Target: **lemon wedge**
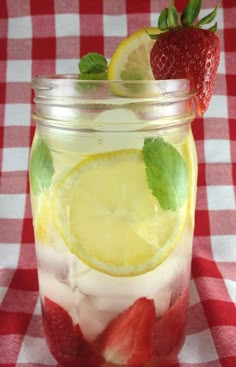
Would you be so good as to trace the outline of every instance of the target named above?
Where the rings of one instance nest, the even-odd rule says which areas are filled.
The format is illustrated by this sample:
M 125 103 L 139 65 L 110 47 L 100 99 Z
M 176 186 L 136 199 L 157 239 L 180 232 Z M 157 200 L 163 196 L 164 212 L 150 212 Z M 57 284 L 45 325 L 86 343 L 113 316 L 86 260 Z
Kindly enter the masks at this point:
M 108 80 L 155 80 L 151 69 L 150 62 L 150 52 L 156 40 L 152 40 L 148 34 L 155 34 L 160 33 L 159 29 L 154 27 L 150 27 L 141 29 L 133 33 L 128 37 L 121 42 L 114 53 L 110 61 L 108 68 Z
M 113 276 L 132 276 L 145 273 L 153 269 L 165 259 L 178 242 L 184 228 L 187 211 L 187 205 L 175 211 L 165 211 L 161 209 L 156 198 L 152 194 L 146 182 L 145 166 L 142 155 L 142 151 L 137 149 L 128 149 L 126 150 L 114 151 L 93 155 L 77 164 L 58 182 L 52 197 L 52 213 L 55 224 L 60 234 L 71 251 L 79 258 L 90 267 Z

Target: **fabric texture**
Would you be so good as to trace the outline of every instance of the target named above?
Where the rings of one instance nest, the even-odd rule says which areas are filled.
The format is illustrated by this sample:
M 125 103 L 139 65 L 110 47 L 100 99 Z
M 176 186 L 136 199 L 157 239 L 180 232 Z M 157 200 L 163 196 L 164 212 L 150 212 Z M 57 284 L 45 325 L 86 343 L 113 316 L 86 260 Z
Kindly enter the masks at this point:
M 48 351 L 43 335 L 39 297 L 33 232 L 29 193 L 28 170 L 29 153 L 35 127 L 31 117 L 33 109 L 33 94 L 30 87 L 31 78 L 37 74 L 78 73 L 78 60 L 89 51 L 101 52 L 109 59 L 121 40 L 126 36 L 139 28 L 156 24 L 157 14 L 170 3 L 166 0 L 95 0 L 0 0 L 0 7 L 0 366 L 38 367 L 43 366 L 50 367 L 58 365 Z M 193 124 L 193 131 L 196 142 L 199 162 L 199 170 L 196 213 L 196 224 L 193 249 L 191 288 L 186 342 L 179 356 L 178 367 L 236 367 L 236 142 L 236 0 L 222 0 L 218 12 L 218 33 L 221 43 L 221 59 L 215 88 L 210 107 L 203 118 L 196 118 Z M 216 6 L 217 0 L 204 0 L 201 15 L 203 16 Z M 175 5 L 180 11 L 186 4 L 186 0 L 176 0 Z

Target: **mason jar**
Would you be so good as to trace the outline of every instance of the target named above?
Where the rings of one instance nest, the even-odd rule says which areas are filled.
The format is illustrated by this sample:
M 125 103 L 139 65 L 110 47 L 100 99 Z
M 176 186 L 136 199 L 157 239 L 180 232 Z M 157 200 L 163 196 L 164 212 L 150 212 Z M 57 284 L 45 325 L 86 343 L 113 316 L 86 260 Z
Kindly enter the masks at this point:
M 43 325 L 46 340 L 51 353 L 63 367 L 84 366 L 88 367 L 121 366 L 137 367 L 167 366 L 174 362 L 184 341 L 188 305 L 197 175 L 197 159 L 191 124 L 194 118 L 193 107 L 193 94 L 188 80 L 134 81 L 79 81 L 75 75 L 37 76 L 32 82 L 34 94 L 36 128 L 32 146 L 29 171 L 31 199 Z

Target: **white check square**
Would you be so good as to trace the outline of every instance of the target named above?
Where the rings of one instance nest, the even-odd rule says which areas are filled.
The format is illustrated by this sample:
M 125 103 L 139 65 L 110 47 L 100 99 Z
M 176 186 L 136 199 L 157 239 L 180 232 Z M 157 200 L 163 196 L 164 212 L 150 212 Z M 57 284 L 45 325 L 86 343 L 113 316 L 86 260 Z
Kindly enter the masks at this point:
M 236 245 L 235 247 L 236 241 L 236 235 L 220 235 L 218 236 L 211 236 L 211 244 L 213 255 L 213 257 L 216 262 L 236 262 Z
M 235 196 L 233 186 L 226 185 L 223 185 L 219 186 L 208 186 L 207 188 L 207 192 L 208 206 L 209 210 L 232 210 L 236 208 L 235 205 Z
M 206 163 L 231 163 L 231 158 L 230 143 L 228 140 L 218 139 L 204 140 L 205 156 Z
M 0 216 L 1 218 L 10 219 L 20 219 L 24 218 L 25 203 L 26 195 L 24 194 L 0 194 Z
M 225 282 L 226 286 L 231 298 L 232 302 L 236 303 L 236 281 L 226 279 Z
M 80 32 L 80 21 L 79 14 L 56 14 L 55 18 L 56 36 L 58 37 L 75 36 L 79 36 Z
M 21 17 L 9 18 L 8 23 L 8 38 L 11 39 L 28 39 L 32 38 L 32 26 L 31 17 L 29 16 L 25 16 Z
M 223 51 L 221 51 L 220 56 L 220 61 L 217 73 L 220 74 L 226 75 L 224 74 L 226 74 L 225 59 L 225 52 Z
M 28 126 L 30 125 L 31 117 L 30 119 L 31 113 L 31 108 L 30 104 L 8 103 L 10 104 L 6 104 L 5 109 L 5 125 L 8 126 Z
M 210 330 L 204 330 L 204 331 L 191 335 L 187 335 L 184 346 L 179 355 L 179 361 L 183 363 L 189 363 L 190 360 L 192 364 L 205 363 L 216 360 L 218 359 L 218 355 L 215 348 L 214 342 L 213 342 Z
M 4 148 L 3 151 L 3 157 L 2 170 L 6 172 L 13 171 L 27 171 L 28 169 L 29 151 L 31 150 L 28 148 Z
M 104 15 L 104 35 L 107 36 L 120 36 L 126 37 L 127 35 L 127 19 L 126 15 L 118 15 L 114 16 L 110 15 Z
M 32 60 L 8 60 L 7 63 L 7 82 L 30 82 L 32 77 Z
M 11 243 L 10 244 L 6 243 L 1 243 L 0 248 L 0 255 L 1 263 L 0 268 L 15 268 L 13 269 L 17 268 L 18 261 L 19 257 L 20 249 L 20 245 Z M 3 290 L 1 290 L 1 293 L 3 293 Z
M 50 353 L 46 344 L 46 340 L 43 338 L 27 336 L 27 334 L 24 338 L 18 358 L 17 362 L 20 363 L 24 363 L 43 364 L 47 365 L 56 366 L 57 364 L 56 360 L 54 359 Z
M 213 93 L 210 104 L 204 116 L 204 117 L 208 117 L 215 118 L 217 115 L 217 118 L 228 118 L 228 109 L 227 96 L 219 95 L 214 95 Z
M 57 59 L 56 62 L 56 72 L 59 74 L 78 74 L 78 59 Z

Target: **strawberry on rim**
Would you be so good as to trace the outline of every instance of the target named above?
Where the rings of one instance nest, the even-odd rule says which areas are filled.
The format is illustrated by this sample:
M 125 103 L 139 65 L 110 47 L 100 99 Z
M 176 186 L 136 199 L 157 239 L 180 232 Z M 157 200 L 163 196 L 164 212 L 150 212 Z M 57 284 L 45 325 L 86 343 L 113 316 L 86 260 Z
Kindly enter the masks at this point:
M 217 23 L 208 29 L 203 29 L 202 26 L 211 23 L 215 18 L 217 12 L 218 6 L 209 14 L 201 19 L 197 20 L 201 7 L 201 0 L 190 0 L 180 17 L 174 5 L 174 0 L 171 0 L 169 7 L 162 11 L 158 20 L 158 27 L 162 32 L 155 35 L 150 33 L 150 37 L 156 41 L 151 51 L 150 58 L 151 66 L 155 79 L 173 79 L 186 78 L 190 79 L 193 88 L 196 92 L 196 106 L 198 114 L 201 116 L 205 113 L 209 105 L 215 83 L 220 57 L 220 42 L 215 32 L 217 28 Z

